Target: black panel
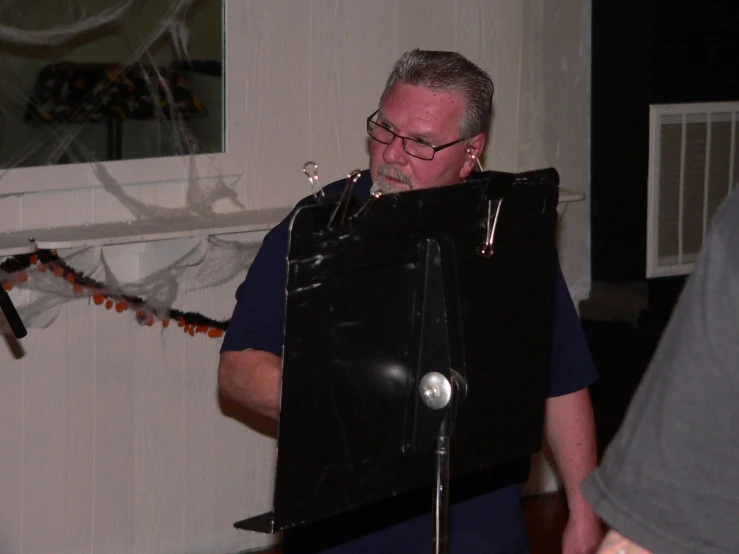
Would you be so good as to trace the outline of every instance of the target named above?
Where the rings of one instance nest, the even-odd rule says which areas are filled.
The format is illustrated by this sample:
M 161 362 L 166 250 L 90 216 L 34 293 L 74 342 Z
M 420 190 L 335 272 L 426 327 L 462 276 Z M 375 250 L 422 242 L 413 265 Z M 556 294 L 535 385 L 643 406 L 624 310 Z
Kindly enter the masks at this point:
M 627 281 L 643 279 L 645 274 L 646 216 L 646 181 L 648 166 L 648 114 L 651 91 L 651 17 L 650 2 L 629 2 L 595 1 L 593 8 L 591 158 L 591 223 L 592 277 L 594 281 Z
M 735 1 L 725 0 L 697 1 L 640 0 L 636 1 L 593 1 L 591 182 L 592 276 L 594 281 L 636 281 L 645 279 L 649 117 L 649 103 L 678 103 L 739 100 L 739 10 Z
M 298 209 L 291 226 L 277 471 L 272 530 L 291 528 L 427 486 L 433 482 L 433 442 L 444 415 L 423 405 L 417 389 L 422 376 L 433 370 L 448 375 L 452 369 L 465 377 L 468 388 L 463 402 L 443 409 L 455 414 L 451 471 L 457 477 L 499 466 L 498 487 L 501 479 L 520 478 L 509 462 L 526 459 L 540 447 L 550 355 L 554 276 L 556 265 L 555 235 L 558 176 L 554 169 L 518 175 L 488 171 L 480 179 L 450 187 L 410 192 L 367 201 L 354 198 L 344 211 L 332 200 Z M 500 199 L 504 199 L 495 231 L 491 258 L 480 253 Z M 356 213 L 365 201 L 369 207 L 362 216 L 331 219 L 331 213 Z M 246 520 L 237 526 L 255 529 L 255 520 Z M 426 435 L 435 416 L 436 432 Z M 259 530 L 265 529 L 264 518 L 256 518 Z

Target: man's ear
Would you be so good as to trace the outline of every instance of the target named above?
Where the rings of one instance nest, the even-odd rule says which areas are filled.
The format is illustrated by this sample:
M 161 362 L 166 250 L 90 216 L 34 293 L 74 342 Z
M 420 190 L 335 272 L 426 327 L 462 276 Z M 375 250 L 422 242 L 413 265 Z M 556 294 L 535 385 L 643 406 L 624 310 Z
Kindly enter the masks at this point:
M 470 174 L 478 169 L 478 159 L 484 149 L 486 142 L 486 133 L 479 133 L 469 140 L 466 146 L 465 159 L 462 167 L 460 171 L 460 179 L 466 179 Z

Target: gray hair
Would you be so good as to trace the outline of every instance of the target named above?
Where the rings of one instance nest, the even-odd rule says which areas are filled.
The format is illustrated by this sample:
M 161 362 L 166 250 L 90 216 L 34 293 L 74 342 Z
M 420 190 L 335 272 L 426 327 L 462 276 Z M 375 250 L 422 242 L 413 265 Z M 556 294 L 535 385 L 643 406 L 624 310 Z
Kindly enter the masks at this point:
M 396 81 L 413 86 L 422 86 L 432 91 L 460 94 L 465 100 L 466 108 L 459 124 L 459 132 L 461 136 L 469 138 L 479 133 L 488 132 L 492 118 L 492 104 L 494 85 L 489 75 L 476 65 L 457 52 L 433 51 L 415 49 L 402 55 L 395 64 L 389 76 L 380 99 L 381 108 L 391 87 Z

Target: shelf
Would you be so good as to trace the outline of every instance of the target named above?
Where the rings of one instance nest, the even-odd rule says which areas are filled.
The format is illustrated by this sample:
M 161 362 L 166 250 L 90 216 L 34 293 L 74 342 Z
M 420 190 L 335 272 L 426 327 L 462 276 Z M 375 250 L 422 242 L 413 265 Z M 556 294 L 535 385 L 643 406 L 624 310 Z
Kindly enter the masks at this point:
M 265 231 L 271 229 L 289 213 L 289 208 L 274 209 L 242 212 L 216 215 L 212 218 L 184 218 L 95 224 L 55 228 L 26 230 L 0 234 L 0 256 L 7 256 L 31 253 L 37 249 L 61 249 L 91 246 L 100 246 L 239 233 Z
M 271 229 L 289 213 L 289 208 L 268 209 L 216 215 L 212 218 L 185 218 L 93 224 L 67 227 L 26 230 L 0 234 L 0 257 L 31 253 L 37 249 L 61 249 L 122 244 L 239 233 L 265 231 Z M 585 194 L 560 188 L 559 203 L 582 201 Z
M 559 203 L 575 202 L 585 200 L 585 194 L 580 192 L 570 190 L 562 188 L 560 188 L 559 197 Z

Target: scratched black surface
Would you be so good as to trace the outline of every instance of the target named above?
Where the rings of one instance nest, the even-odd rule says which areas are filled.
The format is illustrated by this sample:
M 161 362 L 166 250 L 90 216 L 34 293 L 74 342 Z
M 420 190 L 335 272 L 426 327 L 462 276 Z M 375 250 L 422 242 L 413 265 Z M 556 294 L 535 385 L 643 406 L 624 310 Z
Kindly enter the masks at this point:
M 458 320 L 450 313 L 452 323 L 461 320 L 458 345 L 452 336 L 452 365 L 467 377 L 469 392 L 457 411 L 451 449 L 452 475 L 463 475 L 522 457 L 539 449 L 550 346 L 558 175 L 550 169 L 520 175 L 487 171 L 474 180 L 455 186 L 385 196 L 373 201 L 354 198 L 326 228 L 337 203 L 335 198 L 297 210 L 291 228 L 278 454 L 273 514 L 268 515 L 274 530 L 297 526 L 433 483 L 432 451 L 416 452 L 411 447 L 414 430 L 418 378 L 430 360 L 420 358 L 420 316 L 424 286 L 422 257 L 418 249 L 430 238 L 453 248 L 458 291 L 447 291 L 447 310 L 457 297 Z M 494 209 L 501 196 L 503 201 L 494 239 L 494 256 L 481 257 L 490 200 Z M 448 370 L 449 360 L 439 359 L 439 371 Z

